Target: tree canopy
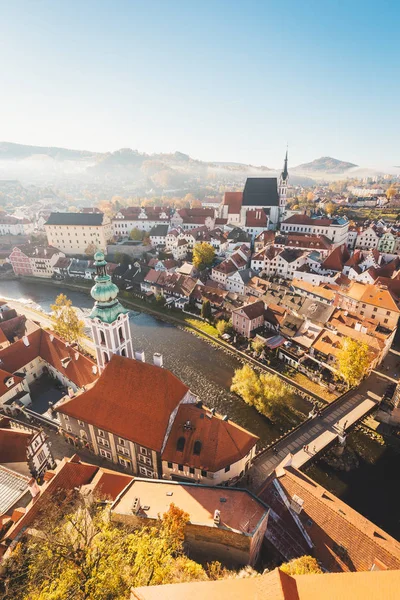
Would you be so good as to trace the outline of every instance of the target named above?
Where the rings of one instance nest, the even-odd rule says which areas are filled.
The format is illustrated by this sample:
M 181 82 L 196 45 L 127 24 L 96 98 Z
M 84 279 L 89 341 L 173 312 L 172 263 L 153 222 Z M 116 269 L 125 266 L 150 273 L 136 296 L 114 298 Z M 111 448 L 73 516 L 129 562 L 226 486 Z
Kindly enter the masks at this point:
M 232 331 L 232 322 L 221 319 L 219 319 L 215 326 L 217 330 L 219 335 L 221 336 Z
M 337 355 L 337 368 L 339 375 L 345 382 L 349 388 L 358 385 L 366 373 L 370 362 L 369 350 L 367 344 L 347 337 L 343 341 Z
M 212 313 L 210 301 L 206 299 L 205 299 L 202 304 L 201 311 L 201 316 L 206 320 L 210 321 L 212 317 Z
M 236 370 L 232 381 L 231 390 L 241 396 L 246 403 L 254 407 L 262 414 L 273 420 L 277 418 L 282 410 L 289 402 L 293 396 L 293 392 L 278 375 L 267 373 L 261 373 L 259 376 L 247 363 L 241 368 Z
M 282 571 L 292 576 L 294 575 L 313 574 L 322 574 L 322 571 L 317 561 L 314 557 L 305 555 L 295 559 L 287 563 L 282 564 L 280 568 Z
M 186 556 L 183 550 L 184 532 L 189 516 L 173 504 L 161 518 L 150 525 L 135 529 L 112 521 L 109 510 L 92 499 L 70 496 L 68 502 L 54 503 L 48 506 L 35 526 L 39 534 L 22 539 L 5 564 L 0 589 L 0 598 L 18 600 L 62 600 L 72 598 L 76 600 L 126 600 L 130 595 L 130 589 L 134 587 L 199 580 L 207 580 L 209 576 L 203 567 Z M 212 565 L 211 573 L 219 573 L 218 566 Z
M 129 236 L 131 240 L 138 241 L 142 241 L 145 235 L 145 232 L 142 231 L 137 228 L 133 228 L 135 229 L 132 229 Z
M 69 342 L 78 342 L 84 333 L 84 322 L 80 320 L 75 309 L 72 305 L 72 301 L 64 294 L 61 294 L 56 297 L 55 303 L 51 305 L 53 328 L 63 339 Z
M 195 267 L 201 270 L 212 265 L 215 257 L 215 251 L 211 244 L 205 242 L 195 244 L 193 251 L 193 263 Z

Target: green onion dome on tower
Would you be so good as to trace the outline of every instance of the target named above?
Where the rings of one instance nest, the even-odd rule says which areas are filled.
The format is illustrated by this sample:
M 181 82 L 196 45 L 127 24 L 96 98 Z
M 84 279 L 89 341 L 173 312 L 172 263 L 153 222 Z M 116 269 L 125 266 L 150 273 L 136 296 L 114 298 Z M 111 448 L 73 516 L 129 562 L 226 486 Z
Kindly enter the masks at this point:
M 122 306 L 117 298 L 119 290 L 117 286 L 112 281 L 110 276 L 107 272 L 107 261 L 106 263 L 103 251 L 97 251 L 94 256 L 94 263 L 97 273 L 95 277 L 95 283 L 91 290 L 91 297 L 95 300 L 95 304 L 88 318 L 94 319 L 99 318 L 102 322 L 110 324 L 114 322 L 120 314 L 125 314 L 130 312 Z

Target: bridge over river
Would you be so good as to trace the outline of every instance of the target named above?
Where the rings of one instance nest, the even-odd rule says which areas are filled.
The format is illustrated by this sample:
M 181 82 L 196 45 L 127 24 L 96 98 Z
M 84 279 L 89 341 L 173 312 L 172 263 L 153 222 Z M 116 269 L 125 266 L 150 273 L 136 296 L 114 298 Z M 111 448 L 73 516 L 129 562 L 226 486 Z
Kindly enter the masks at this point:
M 308 419 L 257 456 L 248 473 L 248 487 L 256 493 L 270 474 L 281 464 L 285 464 L 288 458 L 294 467 L 301 468 L 329 445 L 344 434 L 346 430 L 364 417 L 379 404 L 381 397 L 370 390 L 371 378 L 369 378 L 361 384 L 359 388 L 348 392 L 334 401 L 322 410 L 320 416 Z

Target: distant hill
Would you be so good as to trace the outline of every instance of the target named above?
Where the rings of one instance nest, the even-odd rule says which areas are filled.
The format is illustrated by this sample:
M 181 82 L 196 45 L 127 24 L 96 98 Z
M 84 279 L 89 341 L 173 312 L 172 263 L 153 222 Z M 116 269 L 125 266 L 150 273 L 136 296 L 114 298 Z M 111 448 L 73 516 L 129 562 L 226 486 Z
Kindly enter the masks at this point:
M 349 170 L 353 168 L 358 167 L 358 165 L 348 162 L 343 161 L 330 157 L 321 157 L 309 163 L 302 164 L 297 166 L 292 169 L 295 172 L 310 173 L 314 173 L 318 174 L 322 173 L 331 174 L 342 174 Z
M 25 145 L 7 142 L 0 142 L 0 160 L 18 160 L 35 157 L 36 156 L 46 156 L 58 160 L 77 160 L 93 158 L 97 156 L 97 153 L 92 152 L 53 147 L 46 147 Z

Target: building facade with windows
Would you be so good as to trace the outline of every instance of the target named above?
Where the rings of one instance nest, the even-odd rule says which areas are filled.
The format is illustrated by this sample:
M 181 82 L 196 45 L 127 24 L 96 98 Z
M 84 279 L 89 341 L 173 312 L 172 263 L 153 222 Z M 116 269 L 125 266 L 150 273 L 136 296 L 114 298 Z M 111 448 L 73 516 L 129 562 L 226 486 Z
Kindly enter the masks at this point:
M 102 213 L 51 213 L 45 225 L 45 229 L 49 245 L 58 248 L 66 254 L 85 254 L 88 248 L 95 249 L 107 250 L 107 244 L 113 237 L 112 225 L 108 217 Z

